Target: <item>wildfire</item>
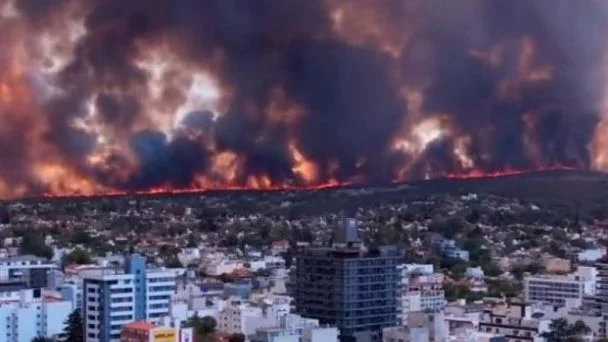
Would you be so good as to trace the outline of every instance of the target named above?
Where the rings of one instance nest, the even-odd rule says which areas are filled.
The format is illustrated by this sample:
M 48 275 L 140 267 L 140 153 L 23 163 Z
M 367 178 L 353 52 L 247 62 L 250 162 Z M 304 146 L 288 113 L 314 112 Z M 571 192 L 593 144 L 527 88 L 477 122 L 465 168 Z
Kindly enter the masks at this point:
M 536 172 L 559 171 L 572 171 L 577 169 L 569 167 L 563 166 L 554 166 L 552 167 L 541 167 L 537 169 L 531 170 L 525 170 L 509 169 L 494 171 L 486 171 L 474 169 L 460 173 L 450 173 L 446 174 L 443 178 L 452 179 L 467 179 L 490 178 L 494 178 L 514 176 L 530 173 Z
M 377 182 L 400 182 L 437 177 L 457 179 L 517 175 L 531 170 L 579 169 L 608 170 L 608 82 L 602 72 L 608 64 L 608 46 L 601 37 L 608 28 L 608 20 L 596 15 L 608 8 L 604 2 L 574 2 L 568 7 L 551 5 L 549 1 L 533 0 L 510 3 L 488 0 L 456 2 L 359 0 L 271 1 L 250 7 L 244 0 L 227 7 L 205 0 L 187 2 L 177 9 L 166 0 L 142 1 L 65 0 L 48 7 L 32 1 L 0 0 L 0 25 L 4 42 L 0 54 L 0 199 L 43 194 L 47 197 L 201 192 L 219 190 L 311 190 Z M 528 13 L 543 13 L 542 19 Z

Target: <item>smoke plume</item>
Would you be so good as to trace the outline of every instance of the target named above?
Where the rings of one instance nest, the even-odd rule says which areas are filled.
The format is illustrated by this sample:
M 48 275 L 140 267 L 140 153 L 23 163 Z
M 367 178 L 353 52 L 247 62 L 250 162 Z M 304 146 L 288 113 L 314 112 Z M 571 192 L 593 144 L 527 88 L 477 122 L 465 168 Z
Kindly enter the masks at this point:
M 462 174 L 560 167 L 608 170 L 607 60 L 608 4 L 602 0 L 454 0 L 259 0 L 62 0 L 56 1 L 0 0 L 0 29 L 3 34 L 0 69 L 0 197 L 219 188 L 299 188 L 358 182 L 387 182 Z

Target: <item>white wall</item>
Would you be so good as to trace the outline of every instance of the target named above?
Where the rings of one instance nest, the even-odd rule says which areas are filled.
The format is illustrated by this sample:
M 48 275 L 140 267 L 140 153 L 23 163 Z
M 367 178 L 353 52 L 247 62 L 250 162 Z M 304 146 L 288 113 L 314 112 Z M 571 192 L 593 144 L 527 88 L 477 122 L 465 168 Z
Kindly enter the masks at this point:
M 72 303 L 68 301 L 64 301 L 60 302 L 54 302 L 46 303 L 44 308 L 45 322 L 44 330 L 46 336 L 53 336 L 62 333 L 64 329 L 66 320 L 72 311 Z

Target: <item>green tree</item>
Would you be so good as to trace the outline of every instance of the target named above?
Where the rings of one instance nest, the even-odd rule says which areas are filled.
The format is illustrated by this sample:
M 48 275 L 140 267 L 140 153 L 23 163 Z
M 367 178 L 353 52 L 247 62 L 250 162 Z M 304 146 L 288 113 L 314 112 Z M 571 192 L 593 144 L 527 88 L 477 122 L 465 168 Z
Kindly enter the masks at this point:
M 69 253 L 65 255 L 64 256 L 62 261 L 64 265 L 73 264 L 84 265 L 89 264 L 93 262 L 92 257 L 86 251 L 79 248 L 76 248 Z
M 210 316 L 200 317 L 196 315 L 189 319 L 186 323 L 186 327 L 190 327 L 193 328 L 195 334 L 199 340 L 204 341 L 210 340 L 210 337 L 215 331 L 217 324 L 216 320 Z
M 40 336 L 36 336 L 38 337 L 33 338 L 31 342 L 55 342 L 55 339 L 48 337 Z
M 26 231 L 22 237 L 21 242 L 19 247 L 21 254 L 28 254 L 33 255 L 44 258 L 50 259 L 53 255 L 53 251 L 50 247 L 45 244 L 45 238 L 40 232 L 36 232 Z
M 76 309 L 70 314 L 64 323 L 65 327 L 63 332 L 60 337 L 60 342 L 84 342 L 84 326 L 82 316 L 80 310 Z
M 589 334 L 591 330 L 585 323 L 581 321 L 577 321 L 573 324 L 568 324 L 568 321 L 564 318 L 560 318 L 552 321 L 549 327 L 550 331 L 542 333 L 541 336 L 542 338 L 546 339 L 546 342 L 581 342 L 585 340 L 584 336 Z
M 484 297 L 484 294 L 479 292 L 474 292 L 469 289 L 466 285 L 453 283 L 445 283 L 444 286 L 445 294 L 445 298 L 450 302 L 460 299 L 464 299 L 469 302 L 480 300 Z
M 72 244 L 88 245 L 92 244 L 93 240 L 93 239 L 89 232 L 85 230 L 81 229 L 74 231 L 71 235 L 69 239 Z
M 494 262 L 490 261 L 486 263 L 482 263 L 481 266 L 486 276 L 492 277 L 496 277 L 500 275 L 501 275 L 502 272 L 500 268 Z

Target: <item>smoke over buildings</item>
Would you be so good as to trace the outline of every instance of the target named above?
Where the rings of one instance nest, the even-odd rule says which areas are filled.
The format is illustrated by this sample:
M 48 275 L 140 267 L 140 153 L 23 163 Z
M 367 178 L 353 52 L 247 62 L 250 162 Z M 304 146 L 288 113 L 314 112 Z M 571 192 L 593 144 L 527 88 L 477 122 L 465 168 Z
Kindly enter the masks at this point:
M 0 0 L 0 28 L 3 33 L 0 69 L 0 198 L 47 194 L 58 195 L 199 188 L 258 188 L 311 187 L 345 183 L 385 182 L 504 170 L 562 167 L 608 170 L 607 67 L 608 3 L 602 0 L 456 0 L 295 0 L 291 1 L 191 0 L 66 0 L 42 2 L 33 0 Z

